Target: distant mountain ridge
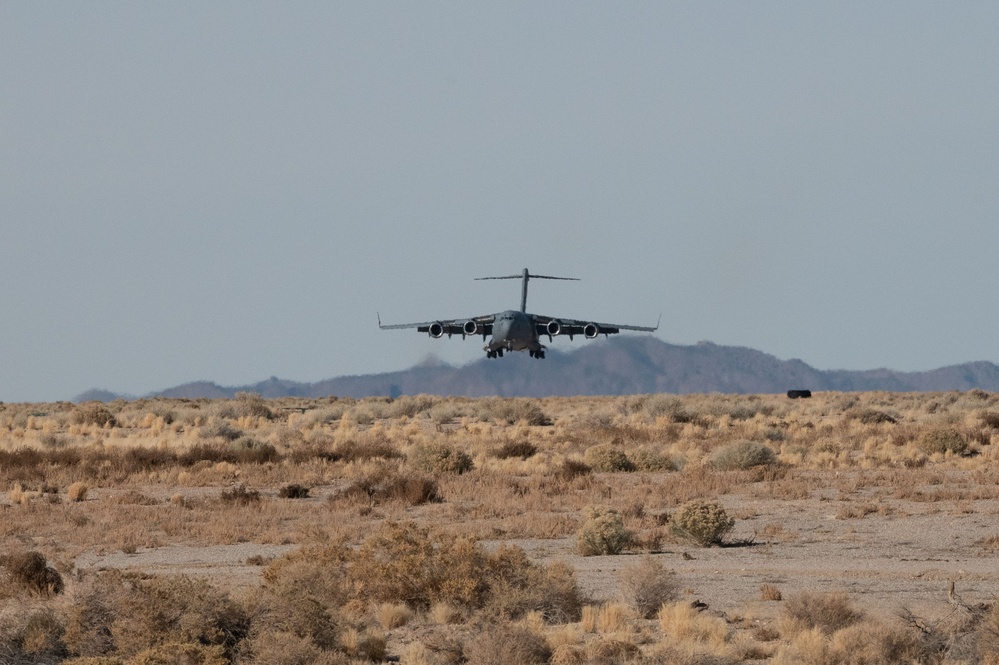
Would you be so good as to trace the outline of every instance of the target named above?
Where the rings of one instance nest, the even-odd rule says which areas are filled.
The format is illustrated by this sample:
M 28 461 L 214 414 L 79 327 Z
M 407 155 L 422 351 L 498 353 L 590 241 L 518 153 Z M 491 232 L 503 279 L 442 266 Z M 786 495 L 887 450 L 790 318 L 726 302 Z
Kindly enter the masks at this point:
M 920 372 L 902 372 L 886 369 L 862 370 L 818 370 L 798 359 L 786 360 L 746 347 L 722 346 L 707 342 L 691 345 L 673 345 L 651 336 L 630 335 L 596 342 L 569 353 L 549 350 L 547 360 L 539 361 L 522 354 L 510 354 L 502 360 L 482 359 L 457 368 L 440 362 L 425 362 L 403 371 L 369 375 L 343 376 L 313 383 L 301 383 L 273 377 L 252 385 L 225 387 L 205 380 L 189 383 L 150 394 L 146 397 L 199 398 L 231 398 L 238 392 L 255 392 L 264 397 L 391 396 L 422 393 L 458 396 L 555 396 L 660 393 L 782 393 L 789 389 L 917 392 L 979 389 L 999 392 L 999 366 L 982 360 Z M 80 394 L 74 401 L 109 401 L 123 396 L 97 389 Z

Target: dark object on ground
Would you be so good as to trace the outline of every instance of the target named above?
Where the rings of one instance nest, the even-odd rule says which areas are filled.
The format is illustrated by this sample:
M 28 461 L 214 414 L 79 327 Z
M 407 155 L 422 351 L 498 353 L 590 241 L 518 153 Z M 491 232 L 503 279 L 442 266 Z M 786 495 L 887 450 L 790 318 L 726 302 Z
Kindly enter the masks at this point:
M 806 398 L 810 398 L 812 395 L 810 390 L 787 390 L 787 397 L 791 399 Z

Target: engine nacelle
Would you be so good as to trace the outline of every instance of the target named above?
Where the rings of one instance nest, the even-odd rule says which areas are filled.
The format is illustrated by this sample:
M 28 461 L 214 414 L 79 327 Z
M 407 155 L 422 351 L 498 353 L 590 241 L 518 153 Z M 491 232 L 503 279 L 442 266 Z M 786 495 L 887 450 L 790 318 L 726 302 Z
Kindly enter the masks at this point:
M 442 337 L 444 333 L 444 327 L 442 323 L 438 322 L 434 322 L 428 327 L 429 337 L 437 339 Z
M 595 338 L 600 334 L 600 330 L 598 326 L 594 323 L 589 323 L 584 326 L 583 331 L 584 335 L 587 339 L 591 339 Z
M 554 336 L 561 334 L 562 330 L 562 325 L 560 321 L 554 319 L 549 321 L 546 327 L 546 330 L 549 335 Z
M 462 327 L 464 334 L 469 335 L 474 335 L 480 332 L 479 326 L 474 320 L 468 320 L 464 322 Z

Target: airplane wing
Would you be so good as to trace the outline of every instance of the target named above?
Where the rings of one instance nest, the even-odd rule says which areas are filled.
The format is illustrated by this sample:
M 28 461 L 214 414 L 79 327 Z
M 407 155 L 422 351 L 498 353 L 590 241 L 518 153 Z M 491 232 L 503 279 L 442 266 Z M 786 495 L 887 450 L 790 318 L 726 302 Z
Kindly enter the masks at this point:
M 539 335 L 567 335 L 571 337 L 578 335 L 582 335 L 588 338 L 594 338 L 601 334 L 606 335 L 618 333 L 623 330 L 647 332 L 655 332 L 659 326 L 659 322 L 654 326 L 642 326 L 585 321 L 539 315 L 532 315 L 534 319 L 536 328 Z
M 464 336 L 474 334 L 491 335 L 495 315 L 485 315 L 462 319 L 441 319 L 435 321 L 385 325 L 381 323 L 379 314 L 378 319 L 379 328 L 384 330 L 393 329 L 408 329 L 415 328 L 418 332 L 429 333 L 432 337 L 450 336 L 456 334 Z

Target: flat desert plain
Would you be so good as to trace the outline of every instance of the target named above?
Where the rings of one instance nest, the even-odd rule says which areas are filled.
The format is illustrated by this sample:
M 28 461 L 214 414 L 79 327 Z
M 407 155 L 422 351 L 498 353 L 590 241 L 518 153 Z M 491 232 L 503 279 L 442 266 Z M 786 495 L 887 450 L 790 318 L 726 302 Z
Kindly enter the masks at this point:
M 782 395 L 653 395 L 535 399 L 410 397 L 354 399 L 264 399 L 248 393 L 229 400 L 144 399 L 109 403 L 0 404 L 0 662 L 19 663 L 438 663 L 999 663 L 999 471 L 994 443 L 999 435 L 999 395 L 974 390 L 961 393 L 821 393 L 794 401 Z

